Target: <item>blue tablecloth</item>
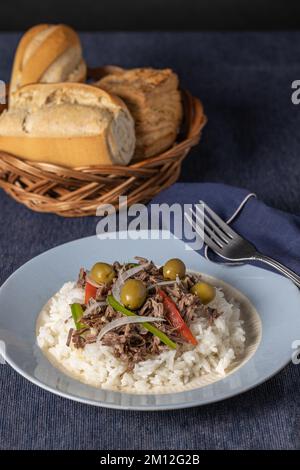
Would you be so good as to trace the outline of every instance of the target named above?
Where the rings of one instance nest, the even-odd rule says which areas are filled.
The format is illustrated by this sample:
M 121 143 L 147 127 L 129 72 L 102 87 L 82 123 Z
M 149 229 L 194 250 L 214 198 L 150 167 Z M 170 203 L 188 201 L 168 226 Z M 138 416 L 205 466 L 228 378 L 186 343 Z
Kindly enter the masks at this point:
M 147 65 L 172 67 L 178 71 L 185 86 L 202 98 L 209 120 L 200 145 L 184 163 L 181 181 L 215 181 L 242 186 L 257 193 L 260 198 L 278 208 L 299 213 L 299 130 L 300 110 L 291 103 L 291 82 L 300 76 L 299 48 L 300 33 L 114 33 L 87 33 L 82 35 L 86 57 L 90 65 L 116 63 L 125 66 Z M 294 449 L 300 447 L 299 418 L 299 367 L 289 366 L 265 384 L 245 394 L 223 402 L 204 407 L 165 413 L 148 413 L 115 411 L 97 408 L 71 402 L 39 389 L 22 378 L 7 365 L 1 365 L 0 370 L 0 449 L 31 449 L 216 449 L 283 448 Z M 49 248 L 70 240 L 95 233 L 97 219 L 93 218 L 63 219 L 53 215 L 34 213 L 0 193 L 0 283 L 27 260 Z M 8 80 L 13 51 L 20 35 L 0 33 L 0 79 Z

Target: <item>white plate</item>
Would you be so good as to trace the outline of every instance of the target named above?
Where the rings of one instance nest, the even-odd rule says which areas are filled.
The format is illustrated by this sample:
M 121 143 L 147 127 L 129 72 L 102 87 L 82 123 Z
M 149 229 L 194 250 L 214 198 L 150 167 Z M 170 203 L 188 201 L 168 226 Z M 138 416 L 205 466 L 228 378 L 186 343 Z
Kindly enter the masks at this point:
M 143 232 L 144 239 L 100 239 L 96 237 L 89 237 L 59 246 L 40 255 L 18 269 L 0 288 L 0 339 L 5 342 L 7 362 L 24 377 L 43 388 L 64 397 L 89 404 L 114 408 L 148 410 L 184 408 L 218 401 L 246 391 L 265 381 L 276 373 L 290 361 L 293 352 L 292 345 L 294 341 L 300 339 L 300 298 L 299 291 L 290 281 L 274 273 L 252 266 L 228 267 L 211 263 L 192 251 L 186 249 L 185 243 L 166 232 L 152 232 L 150 237 L 148 232 Z M 168 258 L 180 257 L 189 269 L 206 273 L 231 285 L 243 293 L 255 307 L 261 319 L 262 337 L 256 351 L 246 363 L 222 379 L 191 390 L 174 393 L 140 395 L 97 389 L 74 380 L 51 365 L 36 345 L 35 326 L 37 315 L 48 300 L 65 282 L 76 278 L 81 266 L 90 266 L 98 259 L 109 262 L 116 260 L 125 261 L 131 260 L 137 255 L 152 259 L 156 264 L 163 264 Z M 162 236 L 168 239 L 156 239 Z

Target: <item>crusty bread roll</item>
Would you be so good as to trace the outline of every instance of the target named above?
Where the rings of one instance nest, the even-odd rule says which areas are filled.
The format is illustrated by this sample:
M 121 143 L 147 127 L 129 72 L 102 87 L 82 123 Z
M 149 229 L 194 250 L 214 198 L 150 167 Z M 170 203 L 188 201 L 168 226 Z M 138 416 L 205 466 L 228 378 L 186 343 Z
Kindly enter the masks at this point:
M 132 115 L 135 121 L 136 139 L 136 149 L 134 158 L 137 160 L 153 156 L 162 152 L 172 146 L 176 138 L 180 125 L 182 117 L 182 110 L 181 97 L 178 87 L 178 77 L 172 70 L 168 69 L 157 70 L 152 68 L 139 68 L 128 70 L 110 67 L 111 73 L 95 83 L 95 85 L 122 98 Z
M 86 84 L 70 83 L 60 84 L 37 84 L 24 86 L 15 93 L 11 107 L 0 116 L 0 149 L 7 152 L 29 160 L 53 163 L 69 167 L 104 164 L 117 164 L 124 165 L 128 164 L 133 155 L 135 146 L 135 139 L 134 122 L 125 104 L 119 99 L 98 88 Z
M 73 82 L 80 82 L 85 80 L 86 76 L 86 65 L 82 57 L 82 50 L 79 37 L 73 29 L 63 24 L 57 25 L 40 24 L 28 30 L 23 36 L 18 46 L 15 56 L 12 73 L 10 87 L 10 100 L 13 101 L 13 94 L 22 86 L 34 83 L 54 83 L 70 81 Z

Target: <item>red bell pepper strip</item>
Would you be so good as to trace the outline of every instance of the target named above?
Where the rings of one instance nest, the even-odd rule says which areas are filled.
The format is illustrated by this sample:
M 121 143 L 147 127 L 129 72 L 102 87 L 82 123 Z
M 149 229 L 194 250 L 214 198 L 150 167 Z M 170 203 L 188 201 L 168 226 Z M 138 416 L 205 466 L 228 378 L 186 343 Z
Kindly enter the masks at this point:
M 97 287 L 89 283 L 87 279 L 86 281 L 85 292 L 85 304 L 87 304 L 90 299 L 93 298 L 95 299 L 97 290 Z
M 158 294 L 162 297 L 164 306 L 167 312 L 169 321 L 180 333 L 183 338 L 188 342 L 194 345 L 198 345 L 198 342 L 185 322 L 182 317 L 176 305 L 170 297 L 162 290 L 158 288 Z

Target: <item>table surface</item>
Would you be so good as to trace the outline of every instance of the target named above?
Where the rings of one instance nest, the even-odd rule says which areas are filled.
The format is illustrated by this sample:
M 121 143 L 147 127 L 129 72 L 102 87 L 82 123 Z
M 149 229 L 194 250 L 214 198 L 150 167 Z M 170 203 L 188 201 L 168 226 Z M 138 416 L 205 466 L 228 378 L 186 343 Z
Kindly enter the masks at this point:
M 299 137 L 300 109 L 291 102 L 291 82 L 300 77 L 300 32 L 288 33 L 82 33 L 82 39 L 85 55 L 90 66 L 113 63 L 127 67 L 142 66 L 171 67 L 178 72 L 184 86 L 202 99 L 209 120 L 200 144 L 184 162 L 181 181 L 215 181 L 246 187 L 272 206 L 299 214 L 299 161 L 300 141 Z M 300 448 L 299 418 L 299 367 L 289 366 L 266 383 L 243 395 L 205 407 L 171 412 L 144 413 L 107 410 L 71 402 L 39 389 L 22 378 L 7 365 L 0 367 L 0 448 L 5 449 L 159 449 L 245 449 L 253 448 L 292 449 Z M 95 234 L 97 218 L 62 219 L 54 215 L 33 213 L 0 192 L 0 284 L 17 268 L 31 258 L 47 249 L 73 239 Z M 14 51 L 20 34 L 0 33 L 0 79 L 8 82 Z

